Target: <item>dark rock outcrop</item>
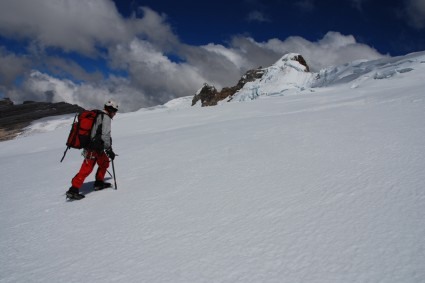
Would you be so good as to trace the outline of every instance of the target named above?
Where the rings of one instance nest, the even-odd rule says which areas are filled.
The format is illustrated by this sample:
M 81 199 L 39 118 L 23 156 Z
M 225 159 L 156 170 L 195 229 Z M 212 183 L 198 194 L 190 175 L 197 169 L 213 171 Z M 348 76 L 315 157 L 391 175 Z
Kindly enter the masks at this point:
M 8 106 L 13 105 L 13 102 L 8 98 L 3 98 L 5 99 L 1 99 L 0 102 L 0 107 L 3 106 Z
M 307 64 L 304 58 L 300 55 L 297 55 L 293 58 L 292 59 L 298 62 L 302 65 L 306 67 L 306 68 L 305 72 L 310 72 L 309 66 Z
M 20 133 L 25 127 L 29 126 L 32 121 L 42 118 L 52 116 L 66 114 L 81 112 L 84 109 L 77 105 L 73 105 L 63 102 L 56 103 L 40 102 L 33 102 L 27 101 L 22 104 L 14 105 L 9 99 L 0 100 L 0 141 L 11 139 Z
M 216 88 L 205 83 L 203 87 L 194 97 L 192 101 L 192 106 L 196 104 L 200 100 L 202 106 L 212 106 L 217 105 L 218 102 L 227 98 L 231 99 L 231 97 L 247 83 L 254 81 L 261 78 L 264 74 L 264 70 L 261 66 L 259 68 L 247 71 L 245 75 L 239 80 L 236 86 L 223 88 L 219 93 Z

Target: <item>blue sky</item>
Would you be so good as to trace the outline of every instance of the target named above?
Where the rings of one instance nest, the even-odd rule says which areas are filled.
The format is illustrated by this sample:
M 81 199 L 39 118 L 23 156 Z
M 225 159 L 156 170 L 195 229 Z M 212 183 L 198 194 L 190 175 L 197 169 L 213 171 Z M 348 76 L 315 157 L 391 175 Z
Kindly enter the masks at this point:
M 300 36 L 312 41 L 320 39 L 329 31 L 337 31 L 343 34 L 354 35 L 357 41 L 367 44 L 375 48 L 381 53 L 395 56 L 425 50 L 425 4 L 416 4 L 423 9 L 418 14 L 416 23 L 409 9 L 421 10 L 413 5 L 414 1 L 390 0 L 308 0 L 301 1 L 287 0 L 273 0 L 195 1 L 186 0 L 178 1 L 145 0 L 123 1 L 115 0 L 118 9 L 123 15 L 128 16 L 135 11 L 137 6 L 147 6 L 159 12 L 166 14 L 175 31 L 185 43 L 197 45 L 211 43 L 227 42 L 234 34 L 243 34 L 251 36 L 258 41 L 266 41 L 272 38 L 284 39 L 290 36 Z
M 249 69 L 272 64 L 286 53 L 293 52 L 302 54 L 313 71 L 333 65 L 361 59 L 370 60 L 388 56 L 397 56 L 425 50 L 425 0 L 377 0 L 244 0 L 228 1 L 96 0 L 77 1 L 67 0 L 6 0 L 0 2 L 0 96 L 7 96 L 17 103 L 27 100 L 43 101 L 47 99 L 79 104 L 85 107 L 95 107 L 111 98 L 117 100 L 125 111 L 132 111 L 140 108 L 164 103 L 173 98 L 192 95 L 206 82 L 214 85 L 218 88 L 234 85 L 243 74 Z M 53 92 L 55 96 L 45 96 Z

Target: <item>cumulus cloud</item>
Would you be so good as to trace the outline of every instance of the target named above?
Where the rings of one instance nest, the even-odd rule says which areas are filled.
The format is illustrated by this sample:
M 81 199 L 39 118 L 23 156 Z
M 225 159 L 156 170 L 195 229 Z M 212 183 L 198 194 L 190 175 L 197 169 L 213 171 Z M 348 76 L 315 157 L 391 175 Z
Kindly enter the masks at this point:
M 140 105 L 149 105 L 148 97 L 144 95 L 140 90 L 133 88 L 127 79 L 114 76 L 107 80 L 101 82 L 95 83 L 90 82 L 86 83 L 76 83 L 67 79 L 59 79 L 39 71 L 33 70 L 25 81 L 20 89 L 11 91 L 9 94 L 15 102 L 19 103 L 27 100 L 56 102 L 65 101 L 72 104 L 82 105 L 87 108 L 95 108 L 104 104 L 106 98 L 113 98 L 120 106 L 123 112 L 139 110 Z
M 28 68 L 31 64 L 30 59 L 25 56 L 19 56 L 9 52 L 4 49 L 5 48 L 0 47 L 0 86 L 11 86 L 16 79 L 17 78 L 23 75 Z
M 15 0 L 13 1 L 2 1 L 0 12 L 0 32 L 15 38 L 28 38 L 35 41 L 42 46 L 52 46 L 61 48 L 67 51 L 76 51 L 90 55 L 95 55 L 96 51 L 95 44 L 108 44 L 114 42 L 118 42 L 131 36 L 131 31 L 128 27 L 125 20 L 118 13 L 113 2 L 92 0 L 82 1 L 59 0 L 51 1 L 44 0 L 38 1 Z
M 43 64 L 48 72 L 58 77 L 63 77 L 71 79 L 75 81 L 93 81 L 91 82 L 100 81 L 103 79 L 103 74 L 99 70 L 89 73 L 77 63 L 69 59 L 62 58 L 58 56 L 44 56 Z
M 312 42 L 300 37 L 290 37 L 284 40 L 278 39 L 271 39 L 265 42 L 258 42 L 252 38 L 240 35 L 234 36 L 227 45 L 212 43 L 200 46 L 189 45 L 182 42 L 167 21 L 167 16 L 156 12 L 147 7 L 140 7 L 137 15 L 127 18 L 122 17 L 111 0 L 92 0 L 82 1 L 60 0 L 53 1 L 43 0 L 36 1 L 14 0 L 0 3 L 0 34 L 15 38 L 25 38 L 31 42 L 26 55 L 13 54 L 0 48 L 0 90 L 17 103 L 25 100 L 62 101 L 79 104 L 84 107 L 97 107 L 110 98 L 117 100 L 122 110 L 129 111 L 164 103 L 173 98 L 192 95 L 206 82 L 214 85 L 218 88 L 234 85 L 247 70 L 261 66 L 265 67 L 272 64 L 288 52 L 296 52 L 303 55 L 314 72 L 326 67 L 359 59 L 375 59 L 383 56 L 367 45 L 357 43 L 353 36 L 331 31 L 318 41 Z M 114 75 L 104 76 L 99 70 L 88 72 L 75 61 L 46 52 L 46 47 L 54 47 L 65 52 L 70 51 L 104 61 L 107 66 L 118 73 L 123 72 L 123 76 Z M 22 82 L 18 85 L 14 82 L 19 76 Z M 171 55 L 176 56 L 179 60 L 173 60 Z M 307 4 L 311 1 L 301 1 Z
M 177 63 L 173 62 L 152 44 L 144 40 L 135 39 L 127 45 L 120 45 L 113 49 L 110 54 L 113 66 L 126 69 L 132 79 L 132 85 L 138 89 L 143 90 L 147 99 L 153 105 L 165 102 L 176 97 L 186 96 L 192 94 L 196 88 L 200 86 L 200 82 L 207 80 L 198 74 L 196 66 L 190 65 L 186 63 Z
M 139 7 L 139 11 L 143 14 L 143 18 L 133 18 L 129 21 L 129 25 L 132 30 L 134 35 L 141 35 L 164 51 L 168 51 L 172 50 L 179 45 L 179 40 L 177 36 L 173 33 L 172 28 L 167 22 L 167 16 L 164 14 L 159 14 L 148 7 Z
M 333 65 L 337 65 L 360 59 L 374 59 L 384 57 L 374 49 L 364 44 L 358 43 L 352 35 L 343 35 L 338 32 L 328 32 L 322 39 L 316 42 L 312 42 L 297 36 L 289 37 L 285 40 L 273 39 L 263 43 L 258 43 L 252 42 L 259 45 L 264 49 L 268 50 L 272 50 L 277 54 L 284 54 L 291 52 L 300 53 L 306 60 L 312 71 L 319 71 L 319 70 Z

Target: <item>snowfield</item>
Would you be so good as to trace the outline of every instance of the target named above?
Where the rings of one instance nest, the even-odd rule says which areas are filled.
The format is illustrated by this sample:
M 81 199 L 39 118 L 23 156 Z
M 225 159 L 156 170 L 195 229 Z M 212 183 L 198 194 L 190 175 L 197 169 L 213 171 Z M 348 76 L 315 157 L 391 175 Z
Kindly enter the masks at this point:
M 0 282 L 245 282 L 374 282 L 425 282 L 425 52 L 368 62 L 358 62 L 322 71 L 322 87 L 307 86 L 287 95 L 286 91 L 264 92 L 254 100 L 239 97 L 242 102 L 232 102 L 209 108 L 189 107 L 191 98 L 178 99 L 162 107 L 117 115 L 112 124 L 114 151 L 120 155 L 115 159 L 118 190 L 92 191 L 94 173 L 89 177 L 81 190 L 87 197 L 80 201 L 66 202 L 64 194 L 82 162 L 79 151 L 70 149 L 63 163 L 59 162 L 65 149 L 65 143 L 73 116 L 64 116 L 45 119 L 33 124 L 24 135 L 14 140 L 0 143 L 0 216 Z

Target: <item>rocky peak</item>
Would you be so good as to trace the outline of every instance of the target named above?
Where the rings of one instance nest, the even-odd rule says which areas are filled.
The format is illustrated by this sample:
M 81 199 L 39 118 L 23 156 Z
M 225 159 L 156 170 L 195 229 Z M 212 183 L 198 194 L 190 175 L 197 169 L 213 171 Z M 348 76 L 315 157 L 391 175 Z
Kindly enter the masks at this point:
M 242 89 L 245 84 L 256 80 L 261 78 L 264 74 L 264 70 L 261 66 L 260 68 L 250 70 L 245 73 L 234 87 L 224 87 L 219 93 L 214 86 L 211 86 L 206 83 L 204 85 L 195 95 L 192 101 L 192 107 L 200 100 L 201 102 L 201 106 L 212 106 L 217 105 L 218 102 L 227 98 L 231 98 L 238 90 Z

